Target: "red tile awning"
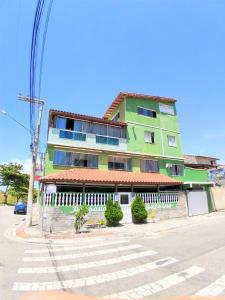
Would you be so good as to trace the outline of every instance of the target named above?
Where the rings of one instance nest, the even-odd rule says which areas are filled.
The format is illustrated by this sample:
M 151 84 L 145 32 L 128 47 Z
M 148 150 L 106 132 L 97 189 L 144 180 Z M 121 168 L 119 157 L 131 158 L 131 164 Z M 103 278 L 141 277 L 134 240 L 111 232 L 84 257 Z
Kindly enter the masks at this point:
M 127 184 L 150 185 L 181 185 L 182 182 L 160 173 L 139 173 L 123 171 L 110 171 L 95 169 L 81 169 L 75 168 L 73 169 L 65 170 L 52 174 L 42 177 L 39 181 L 47 183 L 53 182 L 76 183 L 81 183 L 114 184 Z

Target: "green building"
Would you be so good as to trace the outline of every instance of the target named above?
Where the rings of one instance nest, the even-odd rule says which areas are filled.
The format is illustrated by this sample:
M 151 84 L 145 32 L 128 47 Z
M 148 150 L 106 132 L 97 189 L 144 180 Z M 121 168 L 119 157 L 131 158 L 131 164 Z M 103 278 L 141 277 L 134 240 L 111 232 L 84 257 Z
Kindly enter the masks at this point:
M 170 196 L 177 201 L 177 192 L 184 190 L 205 190 L 208 195 L 210 194 L 207 169 L 201 169 L 185 165 L 176 107 L 176 99 L 170 98 L 128 93 L 120 93 L 111 104 L 102 118 L 97 118 L 79 114 L 55 110 L 49 111 L 48 143 L 45 166 L 45 175 L 41 180 L 46 189 L 64 196 L 68 204 L 80 203 L 80 195 L 93 198 L 93 203 L 103 203 L 98 199 L 104 199 L 110 195 L 119 201 L 121 205 L 129 205 L 134 194 L 140 194 L 151 202 L 154 197 L 159 197 L 157 201 L 167 203 Z M 57 201 L 62 204 L 62 199 Z

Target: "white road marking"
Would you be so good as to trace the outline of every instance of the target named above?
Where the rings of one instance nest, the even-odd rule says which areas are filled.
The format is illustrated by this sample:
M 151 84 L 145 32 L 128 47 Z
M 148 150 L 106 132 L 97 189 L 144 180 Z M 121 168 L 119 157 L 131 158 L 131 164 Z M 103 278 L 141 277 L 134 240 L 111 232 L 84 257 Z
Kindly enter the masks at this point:
M 208 286 L 199 291 L 194 295 L 196 296 L 209 296 L 207 297 L 213 296 L 217 296 L 225 290 L 225 275 L 223 275 L 214 282 L 212 283 Z
M 41 250 L 35 249 L 25 250 L 25 254 L 40 253 L 56 252 L 65 251 L 75 250 L 90 249 L 100 247 L 113 245 L 127 243 L 130 241 L 126 240 L 118 240 L 120 241 L 116 241 L 102 242 L 103 243 L 85 245 L 72 247 L 61 247 L 46 249 L 39 249 Z
M 15 282 L 13 286 L 14 291 L 47 290 L 57 290 L 65 288 L 66 289 L 76 288 L 86 286 L 95 285 L 101 283 L 117 280 L 123 278 L 130 277 L 142 273 L 169 265 L 177 262 L 178 260 L 174 258 L 168 257 L 163 259 L 162 259 L 135 267 L 125 269 L 115 272 L 107 273 L 88 277 L 84 278 L 67 280 L 48 282 Z
M 116 247 L 114 248 L 101 250 L 89 252 L 79 253 L 63 255 L 53 256 L 48 256 L 38 257 L 40 256 L 34 257 L 25 257 L 21 260 L 24 262 L 31 262 L 50 261 L 71 259 L 78 258 L 94 256 L 101 255 L 118 252 L 123 251 L 131 250 L 140 248 L 143 246 L 136 244 L 132 245 L 124 246 L 120 247 Z
M 102 266 L 114 264 L 131 260 L 138 259 L 143 257 L 150 256 L 157 254 L 157 252 L 150 250 L 146 251 L 145 251 L 137 253 L 133 253 L 128 255 L 115 257 L 116 258 L 105 259 L 103 260 L 84 263 L 70 265 L 66 265 L 53 267 L 45 267 L 25 268 L 19 268 L 18 273 L 23 274 L 38 274 L 49 273 L 62 272 L 75 271 L 83 269 L 88 269 L 90 268 Z
M 178 284 L 204 271 L 204 269 L 196 266 L 192 266 L 192 267 L 177 273 L 168 276 L 155 282 L 151 283 L 132 289 L 118 293 L 113 294 L 106 296 L 103 297 L 105 298 L 118 299 L 138 299 L 149 296 L 162 291 Z

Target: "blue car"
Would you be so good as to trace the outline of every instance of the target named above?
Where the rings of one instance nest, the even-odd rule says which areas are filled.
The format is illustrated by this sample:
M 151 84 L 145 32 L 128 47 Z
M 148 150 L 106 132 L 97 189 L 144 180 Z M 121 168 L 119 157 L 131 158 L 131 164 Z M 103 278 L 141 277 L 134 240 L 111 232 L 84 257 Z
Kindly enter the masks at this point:
M 18 201 L 15 206 L 14 210 L 14 214 L 23 213 L 21 214 L 26 214 L 27 210 L 27 205 L 26 203 L 22 201 Z

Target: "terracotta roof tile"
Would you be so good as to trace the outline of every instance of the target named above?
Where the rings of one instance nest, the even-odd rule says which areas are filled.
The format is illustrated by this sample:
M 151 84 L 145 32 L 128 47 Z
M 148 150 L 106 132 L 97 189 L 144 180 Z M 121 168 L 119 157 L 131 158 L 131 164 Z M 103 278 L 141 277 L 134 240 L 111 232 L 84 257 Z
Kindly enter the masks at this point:
M 157 173 L 139 173 L 123 171 L 108 171 L 96 169 L 86 169 L 72 168 L 74 169 L 60 171 L 56 173 L 45 176 L 40 179 L 41 182 L 62 182 L 85 183 L 100 183 L 123 184 L 138 184 L 142 185 L 147 184 L 151 185 L 158 184 L 169 185 L 173 185 L 182 184 L 182 182 L 171 178 L 163 174 Z
M 159 102 L 173 103 L 176 102 L 176 99 L 172 98 L 168 98 L 159 96 L 148 95 L 132 93 L 124 92 L 120 92 L 115 99 L 109 107 L 103 117 L 104 119 L 108 119 L 116 107 L 123 101 L 125 97 L 136 98 L 142 99 L 151 100 Z
M 103 118 L 99 118 L 91 116 L 74 113 L 67 112 L 59 110 L 55 110 L 51 109 L 50 111 L 49 109 L 49 116 L 58 115 L 56 116 L 61 116 L 65 117 L 78 119 L 80 120 L 84 120 L 92 122 L 101 123 L 106 124 L 113 125 L 121 127 L 126 127 L 127 125 L 126 123 L 118 122 L 113 121 L 104 119 Z

